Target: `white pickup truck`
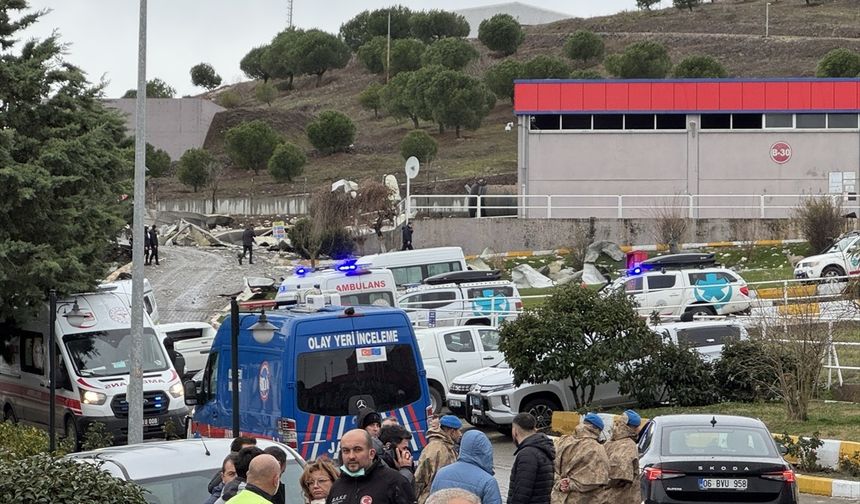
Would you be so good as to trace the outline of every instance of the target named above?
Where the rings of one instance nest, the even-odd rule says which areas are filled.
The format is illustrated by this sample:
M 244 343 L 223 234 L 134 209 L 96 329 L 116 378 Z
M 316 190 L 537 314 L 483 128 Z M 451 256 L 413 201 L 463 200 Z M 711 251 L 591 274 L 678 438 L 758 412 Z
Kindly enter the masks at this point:
M 860 231 L 854 231 L 840 236 L 829 248 L 820 254 L 804 258 L 798 263 L 794 271 L 795 277 L 799 279 L 814 279 L 818 278 L 833 281 L 845 276 L 860 274 Z
M 498 349 L 499 333 L 497 328 L 486 326 L 453 326 L 449 327 L 428 328 L 415 330 L 426 373 L 434 413 L 438 414 L 445 403 L 446 394 L 454 378 L 465 373 L 499 363 L 504 359 Z

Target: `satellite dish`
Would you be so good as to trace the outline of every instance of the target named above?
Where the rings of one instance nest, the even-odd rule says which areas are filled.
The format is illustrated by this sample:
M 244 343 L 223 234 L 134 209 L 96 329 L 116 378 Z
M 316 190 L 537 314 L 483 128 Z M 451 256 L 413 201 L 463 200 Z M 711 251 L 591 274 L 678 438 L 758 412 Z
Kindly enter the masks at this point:
M 414 178 L 418 175 L 420 167 L 419 160 L 415 156 L 411 156 L 406 160 L 405 167 L 405 173 L 408 179 Z

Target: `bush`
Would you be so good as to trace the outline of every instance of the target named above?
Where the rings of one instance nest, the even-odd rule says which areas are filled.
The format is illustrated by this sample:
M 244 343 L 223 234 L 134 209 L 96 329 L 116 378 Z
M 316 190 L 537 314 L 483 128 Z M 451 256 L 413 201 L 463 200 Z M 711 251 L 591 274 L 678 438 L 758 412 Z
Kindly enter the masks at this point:
M 604 55 L 605 46 L 602 38 L 591 31 L 585 30 L 577 30 L 566 42 L 564 48 L 564 53 L 568 58 L 586 63 L 590 61 L 600 61 Z
M 636 0 L 636 4 L 639 9 L 649 11 L 651 10 L 652 5 L 659 4 L 660 0 Z
M 811 437 L 799 437 L 795 439 L 790 436 L 786 433 L 775 437 L 775 440 L 786 448 L 787 452 L 787 456 L 795 458 L 797 461 L 794 465 L 800 470 L 806 472 L 815 472 L 821 470 L 821 466 L 818 463 L 818 456 L 816 452 L 823 444 L 819 437 L 819 433 L 815 432 Z
M 351 257 L 355 251 L 356 245 L 349 232 L 345 229 L 331 229 L 323 233 L 321 239 L 321 245 L 320 252 L 324 255 L 326 255 L 333 259 L 345 259 Z
M 606 69 L 614 76 L 625 79 L 638 78 L 660 79 L 666 77 L 672 67 L 670 58 L 666 49 L 662 44 L 651 41 L 644 41 L 629 45 L 623 53 L 610 55 L 604 62 Z
M 378 83 L 370 83 L 360 94 L 358 99 L 361 106 L 366 109 L 374 111 L 374 118 L 378 120 L 378 112 L 381 106 L 381 93 L 383 86 Z
M 860 75 L 860 53 L 844 48 L 838 48 L 830 51 L 819 61 L 816 72 L 816 77 L 827 77 L 831 78 L 846 77 L 848 78 Z
M 214 161 L 214 157 L 210 153 L 204 149 L 195 149 L 193 148 L 186 151 L 182 156 L 179 161 L 177 169 L 177 178 L 183 184 L 190 187 L 196 192 L 209 183 L 210 167 Z
M 83 436 L 81 447 L 83 451 L 88 451 L 111 446 L 114 439 L 113 434 L 109 432 L 104 424 L 100 422 L 93 422 L 86 430 Z
M 276 99 L 278 95 L 278 91 L 276 87 L 272 84 L 267 82 L 263 82 L 258 84 L 255 88 L 255 96 L 258 101 L 266 104 L 270 106 L 272 102 Z
M 589 69 L 584 70 L 580 69 L 571 72 L 569 77 L 572 79 L 587 79 L 592 80 L 605 79 L 605 77 L 595 70 Z
M 762 360 L 765 351 L 761 342 L 757 340 L 730 341 L 723 346 L 721 357 L 714 365 L 715 381 L 721 385 L 722 399 L 726 401 L 751 402 L 772 400 L 778 398 L 775 387 L 778 377 L 772 367 L 763 365 Z
M 323 74 L 330 69 L 344 68 L 350 60 L 352 54 L 349 47 L 340 39 L 336 36 L 316 29 L 305 31 L 295 42 L 296 68 L 302 73 L 317 76 L 316 84 L 317 88 L 321 83 Z
M 6 421 L 0 423 L 0 460 L 27 458 L 42 453 L 47 452 L 49 448 L 49 438 L 46 431 L 31 426 L 27 426 Z
M 518 61 L 511 59 L 506 59 L 486 70 L 484 81 L 488 88 L 497 96 L 510 98 L 513 103 L 514 100 L 514 80 L 525 75 L 525 69 L 523 64 Z
M 468 37 L 470 30 L 470 26 L 466 20 L 462 15 L 447 11 L 441 10 L 431 10 L 427 12 L 417 12 L 412 15 L 409 21 L 410 28 L 412 36 L 426 43 L 431 43 L 439 39 L 449 37 Z
M 147 175 L 154 178 L 160 178 L 167 174 L 171 166 L 171 160 L 169 154 L 165 151 L 157 148 L 146 142 L 146 167 Z
M 219 105 L 227 109 L 231 109 L 239 106 L 242 100 L 240 95 L 236 91 L 230 90 L 225 90 L 217 95 L 216 101 Z
M 717 383 L 714 377 L 712 364 L 705 362 L 699 353 L 691 349 L 669 342 L 663 341 L 656 351 L 651 353 L 650 358 L 642 360 L 620 384 L 620 390 L 624 393 L 631 393 L 641 406 L 650 406 L 667 401 L 671 404 L 684 407 L 709 405 L 718 402 L 719 398 Z
M 673 6 L 680 10 L 688 9 L 691 13 L 694 7 L 699 5 L 703 0 L 673 0 Z
M 490 50 L 507 56 L 515 53 L 526 36 L 518 21 L 508 14 L 498 14 L 481 22 L 479 26 L 479 40 Z
M 361 46 L 357 52 L 357 58 L 367 70 L 375 74 L 382 74 L 385 70 L 386 52 L 387 42 L 386 37 L 378 36 L 370 40 Z
M 479 54 L 477 50 L 468 42 L 462 39 L 452 38 L 445 38 L 435 42 L 427 48 L 422 57 L 422 60 L 425 65 L 440 65 L 453 70 L 459 70 L 478 58 Z
M 851 455 L 840 455 L 838 469 L 842 472 L 847 474 L 852 477 L 856 478 L 860 477 L 860 452 L 856 452 Z
M 826 196 L 805 198 L 799 206 L 794 209 L 794 219 L 803 236 L 809 243 L 814 253 L 820 253 L 830 246 L 833 240 L 841 235 L 842 223 L 842 209 L 840 203 L 834 202 L 833 198 Z
M 417 70 L 421 68 L 423 55 L 426 50 L 425 44 L 419 40 L 415 39 L 400 39 L 392 42 L 391 46 L 390 65 L 390 75 L 395 75 L 400 72 Z
M 354 141 L 356 132 L 356 127 L 349 117 L 340 112 L 329 110 L 321 113 L 318 118 L 309 124 L 306 129 L 308 138 L 313 146 L 321 152 L 328 154 L 344 150 L 350 146 Z
M 254 120 L 248 122 L 244 122 L 228 130 L 225 136 L 225 148 L 233 163 L 240 168 L 251 169 L 256 173 L 261 169 L 267 168 L 268 162 L 277 145 L 282 142 L 280 135 L 267 123 L 262 120 Z
M 116 478 L 98 466 L 87 463 L 80 463 L 67 459 L 56 459 L 47 454 L 39 454 L 11 460 L 4 458 L 0 464 L 0 492 L 5 502 L 26 503 L 39 503 L 88 504 L 95 502 L 102 504 L 146 504 L 143 488 L 134 483 Z
M 672 72 L 672 76 L 676 78 L 724 78 L 728 76 L 727 71 L 720 62 L 710 56 L 698 55 L 693 55 L 684 59 L 675 66 Z
M 428 163 L 435 157 L 438 147 L 437 142 L 425 130 L 414 130 L 405 135 L 400 144 L 400 148 L 401 156 L 406 159 L 413 155 L 423 163 Z
M 262 60 L 264 54 L 267 50 L 269 46 L 259 46 L 250 50 L 240 61 L 240 68 L 247 77 L 251 79 L 268 81 L 270 75 L 264 68 Z
M 147 98 L 171 98 L 176 94 L 176 90 L 160 78 L 156 78 L 146 82 L 146 90 Z M 136 98 L 137 94 L 136 89 L 130 89 L 123 96 L 123 98 Z
M 268 168 L 270 173 L 275 180 L 279 182 L 290 182 L 295 177 L 299 175 L 303 172 L 303 168 L 307 161 L 306 154 L 297 146 L 289 142 L 278 145 L 268 163 Z
M 210 90 L 217 88 L 221 84 L 222 80 L 211 65 L 206 63 L 201 63 L 191 68 L 190 73 L 193 85 L 205 88 L 205 89 Z
M 527 62 L 524 67 L 525 77 L 529 79 L 554 79 L 567 78 L 570 73 L 570 67 L 562 58 L 545 55 L 538 55 Z

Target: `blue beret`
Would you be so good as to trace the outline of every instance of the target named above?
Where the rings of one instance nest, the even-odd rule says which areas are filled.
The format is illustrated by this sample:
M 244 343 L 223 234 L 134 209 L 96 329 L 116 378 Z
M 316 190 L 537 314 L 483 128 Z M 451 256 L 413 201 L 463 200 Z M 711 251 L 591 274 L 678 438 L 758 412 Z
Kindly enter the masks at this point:
M 636 427 L 640 426 L 641 422 L 641 417 L 638 413 L 631 409 L 629 409 L 624 412 L 628 419 L 627 425 L 631 426 Z
M 596 427 L 600 430 L 604 430 L 604 423 L 600 416 L 594 413 L 587 413 L 583 418 L 584 421 L 589 423 Z
M 443 427 L 455 429 L 462 429 L 462 424 L 461 420 L 457 417 L 453 415 L 446 415 L 441 418 L 440 422 L 440 426 Z

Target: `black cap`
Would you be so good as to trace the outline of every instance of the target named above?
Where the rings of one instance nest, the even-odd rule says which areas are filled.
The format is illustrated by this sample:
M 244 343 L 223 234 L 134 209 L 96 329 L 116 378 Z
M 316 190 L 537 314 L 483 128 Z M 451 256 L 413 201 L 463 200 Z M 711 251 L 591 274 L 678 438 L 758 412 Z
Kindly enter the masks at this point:
M 359 428 L 363 429 L 372 424 L 381 424 L 382 418 L 380 414 L 375 411 L 366 409 L 359 413 L 358 424 L 359 422 Z

